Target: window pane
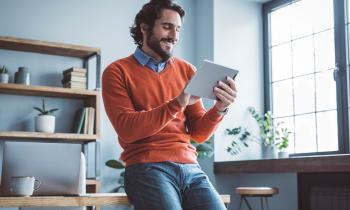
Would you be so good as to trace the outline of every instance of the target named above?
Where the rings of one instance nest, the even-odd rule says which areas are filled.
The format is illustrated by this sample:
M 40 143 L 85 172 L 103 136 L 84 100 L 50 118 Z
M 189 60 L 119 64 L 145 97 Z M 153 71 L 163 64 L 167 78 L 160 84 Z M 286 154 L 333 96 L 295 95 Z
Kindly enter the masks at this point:
M 309 114 L 305 115 L 297 116 L 295 118 L 295 151 L 296 153 L 300 153 L 315 152 L 317 148 L 316 147 L 316 133 L 315 118 L 315 114 Z
M 314 32 L 316 33 L 326 29 L 333 28 L 334 24 L 333 11 L 333 0 L 312 0 L 313 4 L 314 5 L 318 5 L 313 7 L 313 18 L 314 16 L 313 24 Z
M 294 88 L 295 108 L 295 114 L 299 114 L 303 113 L 314 112 L 315 110 L 315 88 L 314 84 L 315 84 L 314 80 L 314 76 L 313 74 L 311 75 L 298 77 L 294 79 Z
M 279 122 L 283 122 L 280 126 L 280 128 L 287 128 L 290 133 L 291 131 L 291 134 L 289 136 L 289 142 L 287 150 L 287 152 L 291 154 L 295 153 L 294 148 L 294 117 L 286 117 L 282 118 L 274 119 L 274 123 L 275 125 Z
M 271 23 L 271 44 L 272 46 L 277 44 L 283 42 L 291 40 L 290 22 L 291 12 L 291 8 L 290 6 L 286 6 L 270 13 L 271 20 L 270 25 Z
M 302 0 L 292 4 L 291 9 L 293 14 L 294 14 L 292 19 L 292 39 L 298 38 L 303 36 L 310 35 L 313 33 L 313 26 L 312 28 L 313 22 L 312 24 L 313 20 L 311 13 L 311 12 L 314 7 L 314 5 L 312 5 L 312 1 L 306 0 Z
M 292 80 L 287 80 L 279 82 L 273 83 L 272 87 L 273 99 L 273 113 L 275 117 L 285 116 L 292 115 L 293 113 L 293 108 L 292 87 Z
M 315 35 L 315 59 L 316 71 L 321 71 L 333 68 L 335 67 L 335 58 L 334 37 L 334 29 L 319 33 Z
M 272 81 L 281 80 L 281 79 L 290 78 L 292 75 L 292 64 L 291 57 L 292 59 L 291 52 L 291 44 L 289 41 L 287 44 L 283 44 L 273 47 L 272 48 L 272 76 Z
M 338 143 L 337 122 L 337 111 L 333 111 L 323 112 L 317 113 L 317 129 L 318 147 L 318 151 L 322 152 L 329 151 L 337 151 L 338 149 Z
M 292 42 L 293 54 L 293 75 L 296 76 L 311 73 L 315 72 L 314 71 L 314 53 L 313 38 L 314 37 L 310 36 L 308 37 L 299 39 Z
M 336 84 L 333 78 L 333 70 L 329 70 L 324 72 L 318 73 L 316 75 L 316 110 L 319 111 L 325 110 L 336 109 Z

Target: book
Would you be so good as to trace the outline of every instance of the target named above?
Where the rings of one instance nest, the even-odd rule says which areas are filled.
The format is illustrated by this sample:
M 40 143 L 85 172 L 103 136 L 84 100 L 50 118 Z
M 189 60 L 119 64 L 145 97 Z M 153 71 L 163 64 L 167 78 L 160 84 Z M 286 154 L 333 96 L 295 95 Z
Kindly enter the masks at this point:
M 69 81 L 69 82 L 63 84 L 63 87 L 66 88 L 75 88 L 86 89 L 87 85 L 86 87 L 86 83 L 76 82 Z
M 82 68 L 72 67 L 68 69 L 63 71 L 62 73 L 65 74 L 72 72 L 78 72 L 86 74 L 87 70 L 84 68 Z
M 88 121 L 88 134 L 93 135 L 94 133 L 94 129 L 95 113 L 95 109 L 92 107 L 88 107 L 88 114 L 89 112 Z
M 74 82 L 79 82 L 86 83 L 87 78 L 86 77 L 74 76 L 63 76 L 65 77 L 61 80 L 62 84 L 64 84 L 71 81 Z
M 88 132 L 88 126 L 89 120 L 88 122 L 89 116 L 88 107 L 85 107 L 84 110 L 85 114 L 84 119 L 84 125 L 81 133 L 83 134 L 87 134 Z
M 85 118 L 85 109 L 83 108 L 81 108 L 76 111 L 74 120 L 73 125 L 73 133 L 75 133 L 80 134 L 82 130 Z
M 69 76 L 75 76 L 82 77 L 86 77 L 86 73 L 78 72 L 73 72 L 75 71 L 71 72 L 65 73 L 63 75 L 64 77 Z

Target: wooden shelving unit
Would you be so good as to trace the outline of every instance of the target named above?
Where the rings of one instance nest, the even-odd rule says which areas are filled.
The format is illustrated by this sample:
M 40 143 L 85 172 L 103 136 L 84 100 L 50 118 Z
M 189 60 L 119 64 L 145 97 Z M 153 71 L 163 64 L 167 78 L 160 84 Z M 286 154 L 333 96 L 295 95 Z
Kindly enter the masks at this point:
M 13 94 L 21 95 L 36 96 L 46 96 L 50 97 L 69 98 L 84 99 L 91 98 L 95 98 L 98 96 L 98 92 L 96 91 L 85 90 L 75 89 L 56 87 L 42 86 L 30 86 L 18 84 L 11 83 L 7 84 L 1 84 L 0 82 L 0 93 Z
M 70 141 L 80 141 L 84 142 L 93 141 L 97 139 L 97 135 L 78 134 L 70 133 L 52 133 L 34 132 L 14 131 L 11 131 L 7 132 L 0 132 L 0 139 L 4 139 L 8 140 L 12 139 L 13 140 L 20 140 L 18 139 L 25 140 L 31 140 L 36 139 L 34 140 L 47 139 L 55 140 Z
M 92 56 L 96 54 L 100 54 L 100 49 L 98 48 L 88 47 L 84 46 L 67 44 L 52 42 L 41 41 L 37 40 L 25 39 L 21 38 L 4 36 L 0 36 L 0 49 L 3 49 L 19 51 L 34 52 L 43 54 L 47 54 L 65 56 L 73 57 L 84 58 Z
M 39 140 L 65 142 L 81 142 L 85 143 L 95 141 L 100 138 L 100 124 L 99 117 L 100 108 L 99 102 L 100 92 L 93 90 L 85 90 L 56 87 L 27 85 L 8 83 L 10 84 L 0 84 L 0 94 L 6 94 L 28 96 L 51 97 L 83 100 L 85 106 L 90 106 L 95 108 L 95 122 L 94 135 L 67 133 L 48 133 L 36 132 L 14 131 L 0 131 L 0 140 Z M 87 69 L 89 74 L 89 60 L 96 57 L 96 89 L 100 89 L 100 80 L 101 52 L 99 48 L 61 43 L 27 39 L 4 36 L 0 36 L 0 49 L 45 54 L 80 58 L 83 62 L 83 67 Z M 8 197 L 0 197 L 0 207 L 19 206 L 81 206 L 106 205 L 110 203 L 126 202 L 125 197 L 120 200 L 118 195 L 110 195 L 104 196 L 100 194 L 98 195 L 85 196 L 80 198 L 74 197 L 32 197 L 28 198 Z M 98 180 L 93 180 L 87 179 L 86 184 L 88 192 L 95 193 L 99 192 L 100 184 Z

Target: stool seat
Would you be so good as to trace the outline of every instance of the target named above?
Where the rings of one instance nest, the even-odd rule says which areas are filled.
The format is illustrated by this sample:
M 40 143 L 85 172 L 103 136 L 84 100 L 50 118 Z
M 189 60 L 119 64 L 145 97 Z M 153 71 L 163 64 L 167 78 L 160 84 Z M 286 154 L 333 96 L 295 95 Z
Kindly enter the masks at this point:
M 243 209 L 242 208 L 242 204 L 243 202 L 245 203 L 249 210 L 253 210 L 252 206 L 249 204 L 248 200 L 249 196 L 250 198 L 255 197 L 259 197 L 260 199 L 261 205 L 261 209 L 264 210 L 266 206 L 266 210 L 270 209 L 269 208 L 268 203 L 268 197 L 271 197 L 279 192 L 278 188 L 274 187 L 236 187 L 235 190 L 236 194 L 240 195 L 240 197 L 239 210 Z
M 236 193 L 240 195 L 253 196 L 258 196 L 262 195 L 271 196 L 275 194 L 278 194 L 278 188 L 272 187 L 237 187 L 235 190 Z

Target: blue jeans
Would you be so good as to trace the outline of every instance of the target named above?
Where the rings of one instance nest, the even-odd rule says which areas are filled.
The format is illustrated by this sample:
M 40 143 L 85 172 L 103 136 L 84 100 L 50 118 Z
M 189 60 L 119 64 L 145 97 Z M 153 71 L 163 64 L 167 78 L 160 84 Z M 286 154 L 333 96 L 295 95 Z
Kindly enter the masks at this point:
M 125 190 L 131 203 L 133 204 L 136 210 L 220 210 L 224 210 L 226 209 L 219 195 L 213 187 L 205 173 L 203 172 L 198 164 L 183 164 L 171 162 L 161 162 L 159 163 L 149 163 L 135 164 L 127 167 L 125 171 Z

